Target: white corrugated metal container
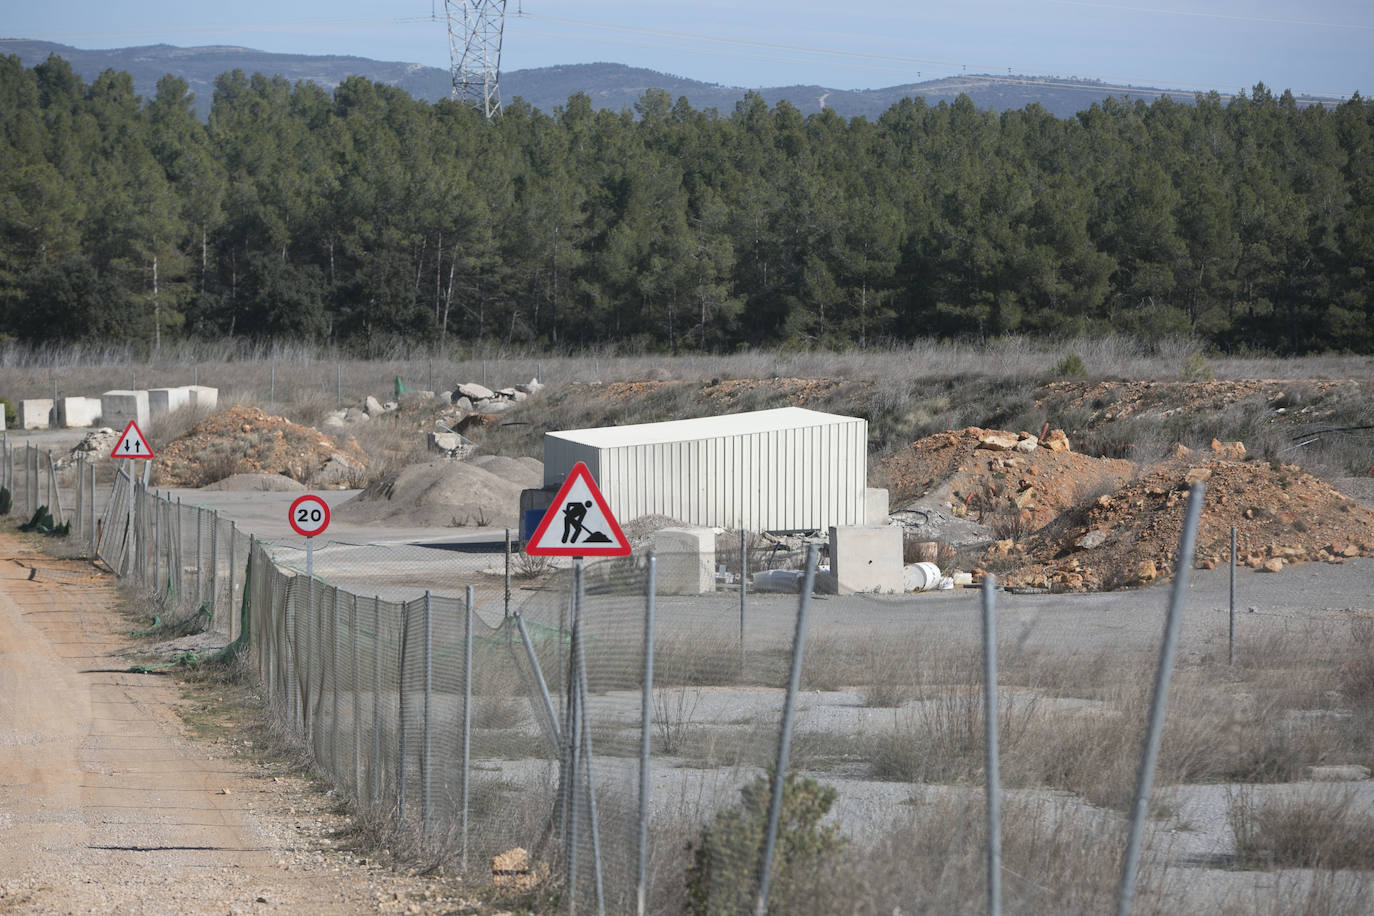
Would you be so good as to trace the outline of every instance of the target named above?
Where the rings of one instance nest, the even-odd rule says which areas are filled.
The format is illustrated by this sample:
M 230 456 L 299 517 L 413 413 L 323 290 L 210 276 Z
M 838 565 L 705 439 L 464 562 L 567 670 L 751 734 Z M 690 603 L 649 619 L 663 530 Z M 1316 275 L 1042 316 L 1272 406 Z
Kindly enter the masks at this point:
M 545 486 L 561 484 L 578 460 L 586 463 L 617 519 L 623 523 L 650 514 L 667 516 L 691 525 L 770 531 L 826 530 L 830 526 L 864 525 L 867 452 L 867 421 L 862 419 L 793 407 L 667 422 L 547 433 L 544 442 Z

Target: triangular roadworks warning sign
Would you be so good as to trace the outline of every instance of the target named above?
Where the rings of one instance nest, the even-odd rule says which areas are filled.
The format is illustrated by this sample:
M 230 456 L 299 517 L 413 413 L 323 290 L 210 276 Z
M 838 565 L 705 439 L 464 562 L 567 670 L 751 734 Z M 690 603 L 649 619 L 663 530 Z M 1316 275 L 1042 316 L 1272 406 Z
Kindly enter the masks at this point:
M 131 420 L 116 443 L 111 453 L 111 458 L 120 459 L 124 458 L 133 459 L 153 459 L 154 455 L 146 439 L 134 420 Z
M 573 468 L 525 547 L 525 554 L 536 556 L 604 557 L 630 555 L 631 547 L 585 464 L 579 461 Z

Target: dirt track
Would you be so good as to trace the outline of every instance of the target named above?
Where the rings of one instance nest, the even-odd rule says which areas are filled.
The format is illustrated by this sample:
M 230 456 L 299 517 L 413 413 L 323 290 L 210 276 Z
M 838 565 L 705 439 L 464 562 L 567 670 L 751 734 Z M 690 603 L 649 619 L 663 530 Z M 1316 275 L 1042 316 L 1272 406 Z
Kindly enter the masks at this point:
M 457 911 L 456 900 L 436 899 L 434 885 L 360 863 L 334 846 L 328 834 L 337 822 L 322 798 L 307 791 L 298 778 L 279 776 L 220 749 L 191 743 L 175 710 L 184 701 L 173 677 L 125 673 L 131 660 L 117 655 L 126 645 L 112 580 L 83 561 L 54 560 L 31 552 L 14 534 L 0 533 L 0 838 L 0 913 L 225 913 Z

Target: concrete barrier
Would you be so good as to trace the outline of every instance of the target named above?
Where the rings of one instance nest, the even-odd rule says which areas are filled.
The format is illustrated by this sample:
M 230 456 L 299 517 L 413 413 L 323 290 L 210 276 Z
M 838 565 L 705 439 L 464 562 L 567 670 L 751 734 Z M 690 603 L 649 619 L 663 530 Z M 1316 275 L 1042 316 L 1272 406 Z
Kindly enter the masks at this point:
M 217 406 L 218 389 L 213 387 L 197 385 L 181 386 L 187 393 L 188 403 L 192 408 L 199 409 L 214 410 Z
M 103 424 L 119 431 L 123 430 L 131 420 L 136 422 L 142 431 L 150 419 L 148 391 L 144 390 L 111 390 L 101 394 L 101 414 Z
M 24 399 L 19 401 L 18 416 L 19 429 L 46 429 L 50 427 L 54 401 L 50 398 L 45 399 Z
M 190 399 L 189 393 L 184 386 L 174 388 L 156 388 L 148 390 L 149 419 L 159 417 L 189 405 Z
M 62 428 L 84 428 L 94 426 L 101 416 L 102 402 L 99 398 L 77 397 L 61 397 L 56 400 L 55 411 L 56 425 Z
M 904 569 L 902 551 L 902 529 L 890 526 L 834 527 L 829 528 L 831 564 L 838 594 L 875 593 L 901 593 L 904 589 Z
M 715 592 L 715 535 L 713 529 L 697 527 L 662 528 L 653 534 L 652 541 L 657 557 L 657 582 L 659 594 L 696 595 Z
M 870 526 L 887 525 L 890 520 L 889 512 L 890 506 L 890 495 L 889 490 L 882 488 L 865 488 L 865 523 Z

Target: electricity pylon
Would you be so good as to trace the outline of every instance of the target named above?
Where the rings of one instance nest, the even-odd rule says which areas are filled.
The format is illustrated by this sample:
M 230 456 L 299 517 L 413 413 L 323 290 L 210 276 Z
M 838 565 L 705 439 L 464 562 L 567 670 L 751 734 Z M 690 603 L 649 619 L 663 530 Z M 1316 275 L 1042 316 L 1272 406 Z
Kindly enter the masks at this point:
M 455 98 L 470 99 L 480 105 L 488 120 L 501 112 L 501 103 L 498 85 L 503 24 L 506 0 L 444 0 L 447 20 L 451 59 L 452 91 Z

